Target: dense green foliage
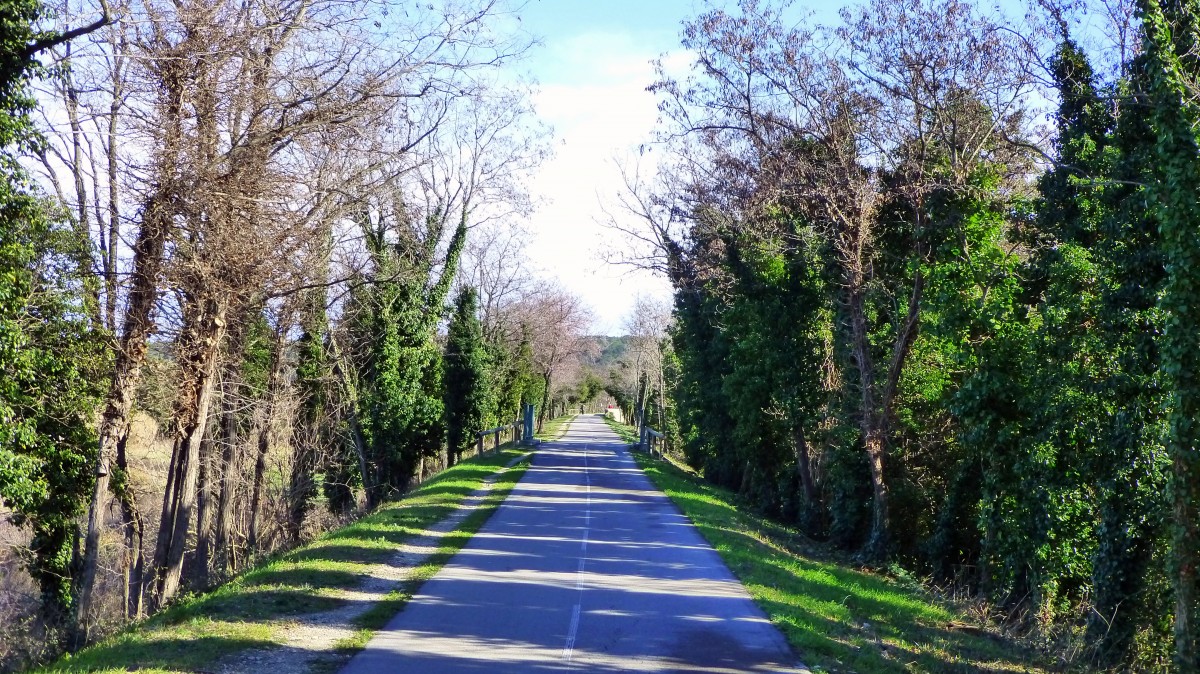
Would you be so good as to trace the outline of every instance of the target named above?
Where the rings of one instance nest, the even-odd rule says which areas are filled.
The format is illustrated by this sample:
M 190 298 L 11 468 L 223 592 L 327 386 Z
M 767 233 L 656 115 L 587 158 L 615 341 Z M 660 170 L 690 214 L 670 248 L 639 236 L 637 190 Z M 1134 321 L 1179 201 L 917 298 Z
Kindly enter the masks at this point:
M 543 399 L 544 381 L 538 374 L 533 358 L 532 346 L 527 331 L 523 329 L 519 340 L 514 344 L 508 344 L 503 340 L 485 341 L 491 394 L 494 405 L 493 415 L 496 420 L 503 421 L 520 418 L 523 404 L 533 404 Z
M 361 476 L 372 503 L 406 489 L 422 458 L 439 452 L 444 441 L 441 349 L 436 341 L 436 330 L 466 236 L 466 219 L 458 223 L 444 260 L 437 255 L 441 232 L 436 222 L 427 222 L 424 236 L 418 236 L 413 222 L 391 222 L 382 217 L 375 221 L 364 212 L 361 224 L 374 265 L 369 280 L 356 295 L 352 331 L 357 346 L 361 385 L 358 402 L 369 475 Z
M 490 398 L 488 367 L 480 323 L 478 319 L 476 293 L 473 288 L 465 287 L 459 293 L 455 301 L 455 309 L 449 326 L 443 364 L 444 408 L 448 450 L 452 461 L 457 461 L 463 452 L 469 450 L 478 431 L 488 428 L 497 420 L 491 414 L 496 405 Z
M 83 288 L 88 270 L 79 268 L 78 260 L 87 259 L 86 246 L 52 209 L 37 199 L 15 157 L 38 141 L 28 116 L 33 104 L 26 87 L 37 64 L 26 50 L 35 37 L 32 26 L 43 10 L 38 1 L 16 0 L 0 6 L 0 159 L 0 502 L 15 512 L 14 522 L 32 532 L 28 566 L 42 589 L 45 617 L 54 624 L 63 621 L 70 613 L 77 519 L 86 507 L 95 462 L 95 433 L 91 416 L 96 406 L 96 381 L 103 367 L 102 337 L 86 317 Z
M 1159 304 L 1167 322 L 1161 338 L 1162 364 L 1170 397 L 1167 447 L 1172 466 L 1170 487 L 1173 515 L 1171 538 L 1175 600 L 1175 661 L 1182 671 L 1200 669 L 1200 321 L 1195 314 L 1200 301 L 1200 219 L 1200 141 L 1197 137 L 1200 105 L 1194 98 L 1200 73 L 1197 49 L 1200 45 L 1200 7 L 1193 1 L 1159 3 L 1155 0 L 1141 1 L 1145 54 L 1135 77 L 1144 88 L 1153 132 L 1152 153 L 1151 210 L 1158 224 L 1167 279 Z
M 689 186 L 691 219 L 678 248 L 665 250 L 676 289 L 673 343 L 680 369 L 673 390 L 688 461 L 715 483 L 737 490 L 763 510 L 871 560 L 890 560 L 989 599 L 1008 624 L 1049 639 L 1075 639 L 1088 666 L 1119 669 L 1197 668 L 1200 615 L 1198 568 L 1200 329 L 1193 314 L 1200 299 L 1200 177 L 1194 85 L 1199 79 L 1197 10 L 1191 3 L 1142 3 L 1144 50 L 1111 81 L 1102 81 L 1065 29 L 1050 65 L 1058 98 L 1054 165 L 1030 188 L 1031 163 L 1018 143 L 1020 114 L 990 108 L 950 69 L 943 84 L 911 95 L 931 121 L 890 145 L 887 157 L 865 156 L 838 136 L 838 119 L 866 120 L 879 111 L 846 96 L 824 126 L 788 127 L 786 112 L 733 105 L 729 72 L 758 68 L 775 76 L 770 87 L 786 87 L 787 64 L 803 64 L 804 43 L 777 36 L 780 51 L 737 62 L 736 44 L 762 44 L 771 22 L 755 23 L 756 4 L 743 3 L 747 20 L 712 11 L 685 29 L 686 44 L 699 52 L 707 68 L 684 88 L 669 80 L 657 85 L 669 109 L 703 110 L 716 118 L 686 131 L 712 160 L 713 175 L 738 167 L 750 175 L 742 185 L 705 176 Z M 913 4 L 947 18 L 938 39 L 971 44 L 970 6 L 954 2 Z M 886 38 L 869 31 L 855 48 L 885 74 L 863 79 L 867 90 L 887 74 Z M 988 126 L 1008 128 L 1007 137 L 980 136 L 980 153 L 954 143 Z M 854 189 L 876 198 L 860 220 L 845 216 Z M 882 460 L 874 471 L 870 433 L 882 435 Z M 850 127 L 867 139 L 875 120 Z M 930 131 L 947 122 L 959 136 Z

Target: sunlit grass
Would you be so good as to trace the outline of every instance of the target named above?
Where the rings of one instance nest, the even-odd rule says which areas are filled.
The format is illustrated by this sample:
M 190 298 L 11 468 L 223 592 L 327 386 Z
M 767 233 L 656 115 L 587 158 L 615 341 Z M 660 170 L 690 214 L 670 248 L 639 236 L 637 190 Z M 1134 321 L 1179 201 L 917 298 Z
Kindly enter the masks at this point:
M 482 485 L 484 479 L 523 453 L 519 450 L 506 449 L 497 454 L 467 460 L 445 471 L 399 501 L 386 504 L 360 520 L 246 572 L 230 582 L 204 595 L 187 597 L 152 618 L 47 667 L 40 672 L 157 672 L 202 671 L 219 660 L 243 650 L 278 647 L 289 617 L 343 606 L 339 591 L 357 586 L 373 566 L 390 560 L 404 542 L 455 511 L 464 498 Z M 527 461 L 502 474 L 482 504 L 452 533 L 445 536 L 436 552 L 400 587 L 358 619 L 361 630 L 336 648 L 342 655 L 362 647 L 373 632 L 400 610 L 425 580 L 433 576 L 477 531 L 505 498 L 527 466 Z
M 553 419 L 549 419 L 544 422 L 542 431 L 535 434 L 535 438 L 546 441 L 551 441 L 559 439 L 565 433 L 570 422 L 577 415 L 573 414 L 565 414 Z
M 610 428 L 616 432 L 623 442 L 632 444 L 639 441 L 636 428 L 619 422 L 609 417 L 605 416 L 604 421 Z
M 921 590 L 919 586 L 855 568 L 790 529 L 737 506 L 736 495 L 706 483 L 667 462 L 635 454 L 636 459 L 659 488 L 666 492 L 714 547 L 767 615 L 783 632 L 802 660 L 815 672 L 869 674 L 911 672 L 1049 672 L 1033 654 L 983 630 L 962 631 L 953 627 L 970 621 Z
M 124 632 L 68 658 L 63 659 L 45 671 L 66 672 L 156 672 L 194 671 L 228 653 L 246 649 L 274 646 L 275 627 L 269 624 L 254 622 L 213 620 L 205 618 L 195 618 L 168 626 L 148 625 Z

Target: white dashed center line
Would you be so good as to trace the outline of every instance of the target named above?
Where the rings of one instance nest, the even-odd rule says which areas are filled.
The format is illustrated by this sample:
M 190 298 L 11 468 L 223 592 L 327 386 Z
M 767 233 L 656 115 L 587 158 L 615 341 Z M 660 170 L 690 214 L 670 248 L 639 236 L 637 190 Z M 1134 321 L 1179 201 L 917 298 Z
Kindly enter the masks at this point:
M 584 524 L 581 539 L 581 548 L 577 571 L 576 588 L 578 592 L 578 599 L 574 606 L 565 646 L 563 650 L 562 657 L 567 663 L 571 663 L 580 620 L 582 599 L 584 587 L 584 574 L 586 562 L 588 540 L 590 531 L 591 505 L 590 472 L 588 462 L 587 448 L 585 446 L 583 456 L 584 460 L 585 502 Z

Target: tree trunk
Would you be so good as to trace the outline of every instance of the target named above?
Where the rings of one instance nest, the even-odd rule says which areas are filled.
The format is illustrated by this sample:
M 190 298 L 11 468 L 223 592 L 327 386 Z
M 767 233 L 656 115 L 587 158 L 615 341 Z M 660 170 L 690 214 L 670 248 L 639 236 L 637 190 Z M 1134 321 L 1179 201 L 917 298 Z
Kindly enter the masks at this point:
M 84 154 L 82 142 L 83 130 L 79 115 L 79 92 L 74 85 L 70 67 L 72 56 L 71 41 L 65 44 L 65 55 L 63 80 L 67 116 L 71 135 L 71 164 L 76 200 L 74 230 L 79 241 L 91 241 L 91 230 L 88 209 L 88 200 L 84 177 Z M 102 314 L 98 283 L 85 281 L 84 285 L 85 307 L 90 319 L 97 328 L 105 325 Z M 86 250 L 78 261 L 82 278 L 94 280 L 90 249 Z
M 215 556 L 213 567 L 221 579 L 226 578 L 236 570 L 235 561 L 232 549 L 234 520 L 233 508 L 238 485 L 238 469 L 240 462 L 240 440 L 238 430 L 238 407 L 240 403 L 241 371 L 245 356 L 246 329 L 254 312 L 248 303 L 239 307 L 234 316 L 227 338 L 220 378 L 220 410 L 218 426 L 221 449 L 219 460 L 219 487 L 216 520 L 214 525 L 212 546 Z
M 662 427 L 658 430 L 663 434 L 662 443 L 664 452 L 669 452 L 673 449 L 671 445 L 671 434 L 669 433 L 667 416 L 666 399 L 665 378 L 662 358 L 660 353 L 658 368 L 658 394 L 659 422 Z
M 267 457 L 270 447 L 272 425 L 275 412 L 275 403 L 281 384 L 284 359 L 284 344 L 289 327 L 285 322 L 281 321 L 278 327 L 272 354 L 272 362 L 268 380 L 263 422 L 258 435 L 258 449 L 256 461 L 250 510 L 250 518 L 248 540 L 248 547 L 253 552 L 258 552 L 260 537 L 261 508 L 263 496 Z
M 195 300 L 189 309 L 190 317 L 180 338 L 181 367 L 180 388 L 176 403 L 175 442 L 154 562 L 153 576 L 155 581 L 154 608 L 160 608 L 179 591 L 184 555 L 194 507 L 199 469 L 199 449 L 204 437 L 212 394 L 220 343 L 224 335 L 226 308 L 225 303 L 212 300 Z
M 861 394 L 860 417 L 860 429 L 868 462 L 873 497 L 872 502 L 872 524 L 868 540 L 862 551 L 863 558 L 871 560 L 880 560 L 886 556 L 889 545 L 890 524 L 889 519 L 889 493 L 884 473 L 884 435 L 875 398 L 875 386 L 867 323 L 864 308 L 864 286 L 860 275 L 849 288 L 849 306 L 851 322 L 852 353 L 859 371 Z
M 289 484 L 288 497 L 288 534 L 292 544 L 300 543 L 303 526 L 308 510 L 308 502 L 312 498 L 315 488 L 314 471 L 317 463 L 318 443 L 314 437 L 319 432 L 316 427 L 302 428 L 297 422 L 293 435 L 293 462 Z
M 118 250 L 118 243 L 120 239 L 120 209 L 117 147 L 119 126 L 118 117 L 123 104 L 124 65 L 124 57 L 115 56 L 113 74 L 113 97 L 110 105 L 107 133 L 106 153 L 108 177 L 108 247 L 104 254 L 105 284 L 106 288 L 105 307 L 107 324 L 114 329 L 116 325 L 117 296 L 120 285 L 117 272 Z
M 1180 456 L 1183 452 L 1177 451 L 1172 463 L 1173 468 L 1171 485 L 1174 496 L 1174 519 L 1173 554 L 1177 572 L 1175 580 L 1176 602 L 1174 631 L 1176 643 L 1176 661 L 1182 671 L 1200 664 L 1200 461 L 1194 456 L 1198 451 L 1194 443 L 1190 450 L 1191 457 Z M 1200 412 L 1195 400 L 1188 400 L 1193 411 Z
M 131 414 L 148 348 L 148 339 L 154 330 L 153 311 L 156 302 L 163 255 L 170 225 L 170 215 L 166 209 L 166 194 L 160 194 L 151 199 L 133 249 L 133 273 L 120 346 L 116 353 L 113 378 L 110 385 L 99 430 L 99 449 L 96 476 L 89 513 L 81 570 L 77 620 L 84 638 L 90 627 L 100 537 L 110 481 L 111 460 L 118 452 L 118 446 L 127 435 Z
M 340 382 L 342 391 L 346 398 L 347 419 L 365 493 L 367 510 L 373 509 L 378 504 L 374 477 L 369 471 L 365 441 L 358 415 L 359 406 L 357 392 L 354 382 L 343 365 L 342 357 L 332 331 L 328 332 L 327 343 L 332 359 L 332 364 L 334 372 Z
M 252 554 L 258 552 L 261 501 L 265 476 L 267 455 L 270 445 L 271 405 L 268 403 L 263 426 L 259 431 L 257 453 L 252 486 L 252 496 L 249 514 L 250 519 L 247 546 Z
M 863 416 L 865 420 L 873 416 L 868 429 L 864 429 L 865 448 L 871 475 L 873 495 L 873 513 L 871 534 L 864 551 L 864 557 L 873 560 L 883 560 L 890 549 L 889 493 L 885 474 L 886 446 L 895 399 L 903 369 L 918 334 L 923 278 L 919 268 L 915 274 L 906 317 L 897 334 L 886 382 L 877 411 L 874 407 L 873 393 L 869 399 L 867 386 L 874 386 L 873 378 L 863 380 Z M 864 332 L 860 334 L 855 328 L 856 354 L 866 355 L 868 346 L 860 294 L 857 322 L 861 321 Z
M 810 460 L 810 451 L 802 425 L 799 421 L 795 421 L 793 427 L 793 449 L 796 461 L 796 471 L 802 486 L 806 509 L 812 511 L 818 506 L 819 497 L 811 471 Z
M 204 588 L 210 585 L 209 575 L 212 543 L 212 529 L 208 526 L 210 513 L 213 445 L 212 433 L 207 433 L 200 445 L 196 527 L 197 541 L 195 568 L 198 586 Z
M 133 267 L 120 347 L 117 351 L 113 377 L 107 397 L 98 435 L 99 445 L 96 483 L 92 496 L 81 569 L 77 622 L 85 638 L 90 622 L 97 565 L 102 512 L 108 488 L 110 462 L 122 437 L 127 433 L 130 415 L 147 349 L 147 341 L 154 328 L 152 313 L 156 301 L 165 247 L 173 226 L 176 160 L 180 152 L 182 93 L 185 68 L 179 63 L 161 69 L 165 118 L 169 121 L 164 131 L 156 162 L 159 184 L 157 189 L 144 203 L 142 220 L 132 252 Z M 115 150 L 110 148 L 110 170 L 115 164 Z M 110 255 L 114 256 L 116 241 L 110 240 Z M 116 217 L 110 225 L 115 235 Z M 110 197 L 115 208 L 115 190 Z
M 124 610 L 126 619 L 134 619 L 142 616 L 142 572 L 144 568 L 143 542 L 144 538 L 144 522 L 131 491 L 127 455 L 128 427 L 117 445 L 116 461 L 119 469 L 125 477 L 125 483 L 117 495 L 121 506 L 122 524 L 125 548 L 124 561 Z
M 543 395 L 542 404 L 538 417 L 537 426 L 537 432 L 542 432 L 543 427 L 547 411 L 547 407 L 550 403 L 550 391 L 552 374 L 549 370 L 543 373 L 544 383 L 545 387 Z
M 369 465 L 366 458 L 367 453 L 365 440 L 357 413 L 357 408 L 353 405 L 349 405 L 347 415 L 351 433 L 352 443 L 356 454 L 356 458 L 358 462 L 366 500 L 366 508 L 370 510 L 375 508 L 378 503 L 374 477 L 369 471 Z
M 920 322 L 920 308 L 923 286 L 923 275 L 919 269 L 914 274 L 913 287 L 905 320 L 900 328 L 893 346 L 893 353 L 882 398 L 881 421 L 886 432 L 893 417 L 894 402 L 903 369 L 918 334 Z
M 239 462 L 236 403 L 236 371 L 240 362 L 240 357 L 231 357 L 226 367 L 226 375 L 223 379 L 221 422 L 220 492 L 214 536 L 215 540 L 216 560 L 215 567 L 223 579 L 236 570 L 232 551 L 232 535 L 234 520 L 233 505 L 237 487 L 237 474 Z M 236 353 L 240 354 L 240 348 Z
M 647 426 L 646 410 L 648 399 L 648 379 L 643 371 L 639 375 L 636 408 L 635 413 L 637 420 L 637 427 L 639 431 L 639 442 L 643 444 L 646 440 L 645 430 Z

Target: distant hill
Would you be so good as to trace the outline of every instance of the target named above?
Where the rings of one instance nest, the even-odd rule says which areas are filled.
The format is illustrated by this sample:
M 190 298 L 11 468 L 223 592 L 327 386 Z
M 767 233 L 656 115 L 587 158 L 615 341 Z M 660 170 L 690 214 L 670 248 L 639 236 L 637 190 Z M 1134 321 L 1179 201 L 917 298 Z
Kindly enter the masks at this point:
M 582 364 L 594 370 L 603 371 L 608 369 L 625 357 L 631 340 L 629 336 L 591 336 L 587 338 L 597 347 L 582 358 Z

